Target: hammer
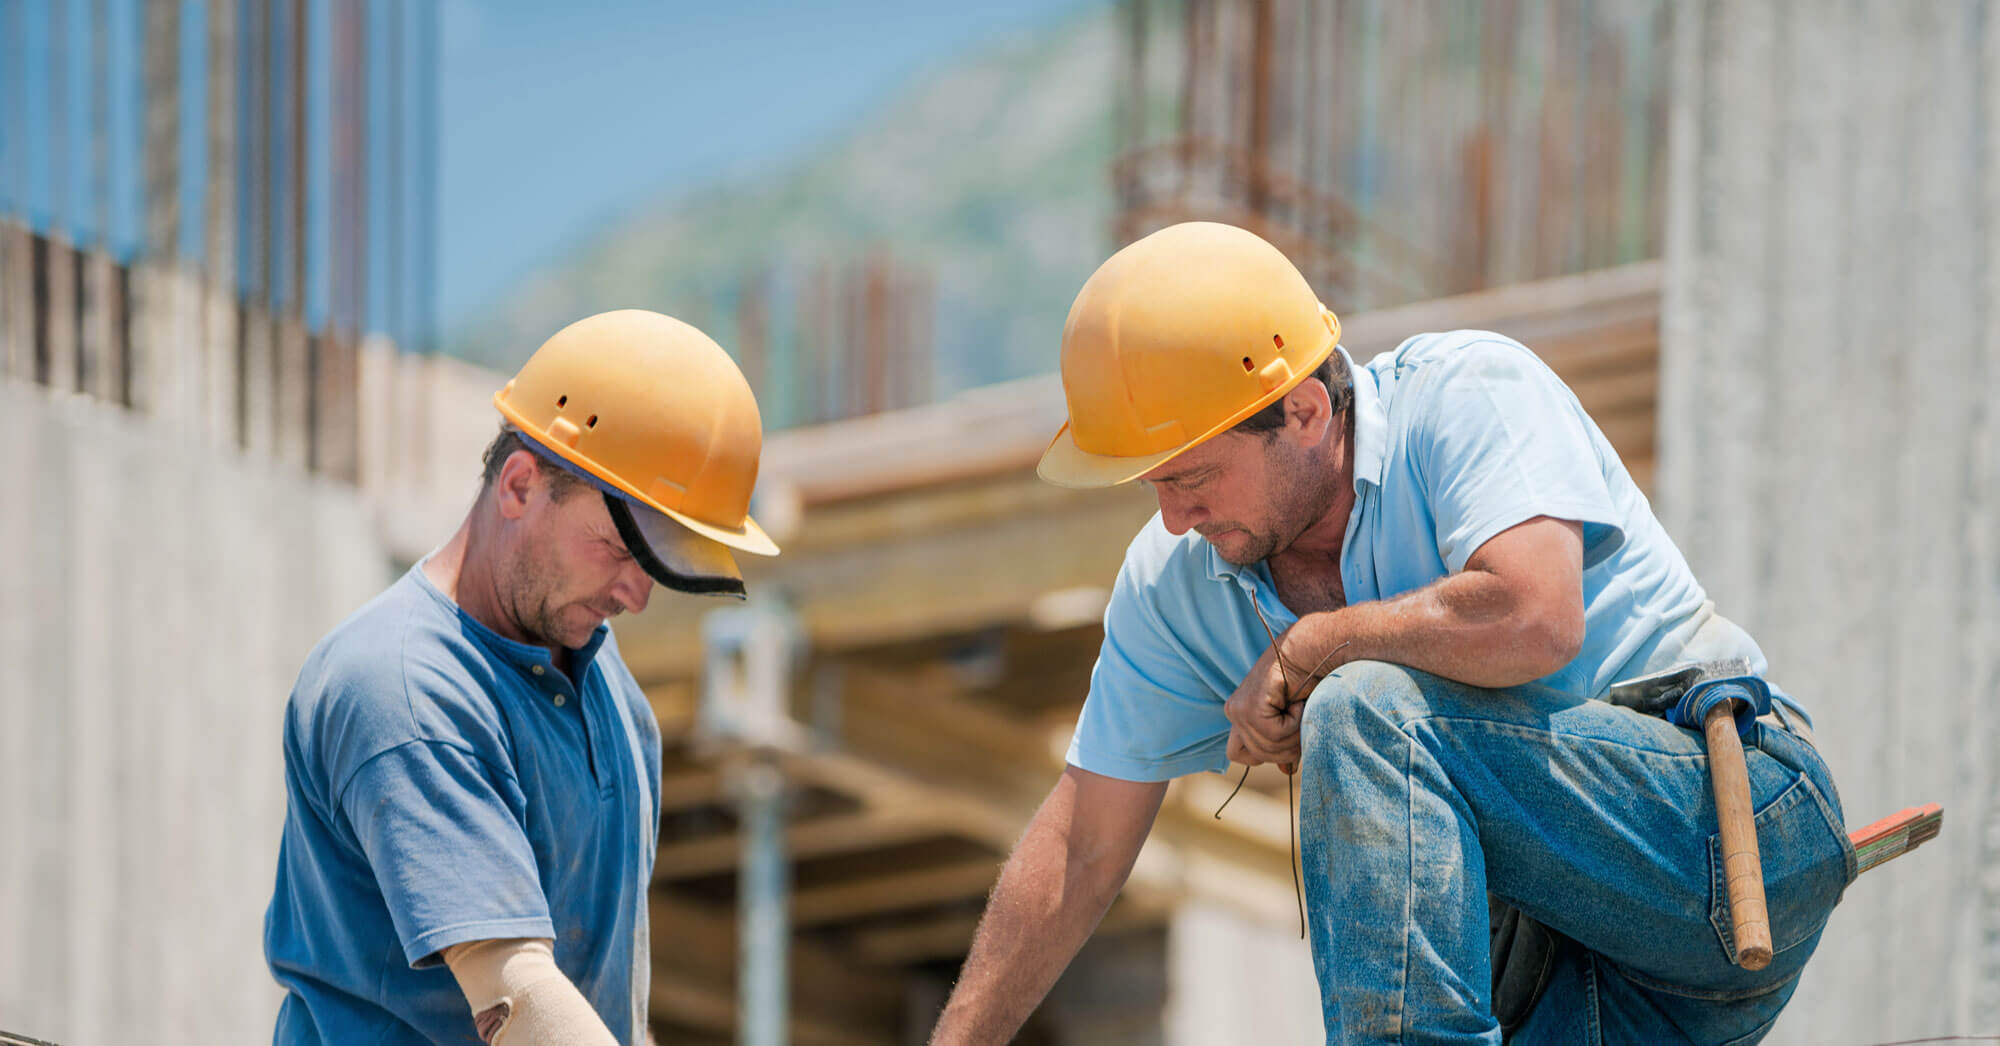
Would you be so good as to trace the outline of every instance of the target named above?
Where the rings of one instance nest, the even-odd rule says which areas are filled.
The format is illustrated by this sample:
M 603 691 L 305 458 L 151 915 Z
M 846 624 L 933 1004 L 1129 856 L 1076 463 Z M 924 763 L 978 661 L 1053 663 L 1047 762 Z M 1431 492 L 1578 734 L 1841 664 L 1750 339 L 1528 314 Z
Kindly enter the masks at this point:
M 1751 673 L 1748 659 L 1729 659 L 1695 665 L 1615 684 L 1607 697 L 1612 703 L 1664 717 L 1677 725 L 1700 729 L 1705 736 L 1713 796 L 1715 801 L 1737 965 L 1753 971 L 1767 967 L 1774 954 L 1746 762 L 1740 735 L 1770 703 L 1768 685 Z
M 1704 712 L 1703 724 L 1723 855 L 1723 862 L 1738 965 L 1752 971 L 1764 969 L 1774 956 L 1746 763 L 1734 710 L 1741 699 L 1725 695 Z

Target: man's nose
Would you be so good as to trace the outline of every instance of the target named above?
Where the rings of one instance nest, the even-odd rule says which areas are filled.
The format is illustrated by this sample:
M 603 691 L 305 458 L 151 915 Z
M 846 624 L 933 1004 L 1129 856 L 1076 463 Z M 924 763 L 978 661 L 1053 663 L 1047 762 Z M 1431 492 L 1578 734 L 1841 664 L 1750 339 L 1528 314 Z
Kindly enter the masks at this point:
M 648 604 L 653 583 L 652 579 L 636 561 L 627 563 L 613 587 L 612 593 L 616 601 L 626 612 L 636 614 L 644 611 Z
M 1164 486 L 1155 487 L 1163 523 L 1170 533 L 1177 537 L 1206 519 L 1207 513 L 1196 501 L 1181 493 L 1175 492 Z

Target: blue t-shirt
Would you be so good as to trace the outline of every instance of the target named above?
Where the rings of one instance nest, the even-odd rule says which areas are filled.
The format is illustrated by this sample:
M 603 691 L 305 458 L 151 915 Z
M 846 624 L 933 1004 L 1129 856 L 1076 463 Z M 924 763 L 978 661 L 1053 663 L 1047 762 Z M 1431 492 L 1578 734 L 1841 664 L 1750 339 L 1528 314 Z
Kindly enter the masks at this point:
M 1462 570 L 1477 548 L 1504 530 L 1541 515 L 1582 523 L 1586 638 L 1577 658 L 1539 683 L 1582 697 L 1599 697 L 1616 681 L 1670 666 L 1697 649 L 1700 659 L 1742 656 L 1761 674 L 1765 659 L 1749 636 L 1713 615 L 1702 589 L 1605 437 L 1561 380 L 1523 345 L 1496 333 L 1466 330 L 1416 336 L 1361 368 L 1352 365 L 1354 502 L 1341 552 L 1341 573 L 1348 603 L 1394 598 Z M 1224 702 L 1270 644 L 1251 601 L 1280 633 L 1298 618 L 1278 600 L 1267 565 L 1233 566 L 1193 531 L 1174 537 L 1156 514 L 1129 546 L 1104 619 L 1106 634 L 1067 758 L 1073 766 L 1108 776 L 1145 782 L 1227 767 Z
M 277 1044 L 478 1043 L 468 1003 L 437 953 L 455 943 L 492 938 L 552 938 L 556 961 L 622 1043 L 643 1034 L 650 971 L 647 908 L 659 807 L 660 739 L 654 714 L 604 626 L 571 658 L 570 675 L 556 668 L 547 649 L 506 640 L 470 617 L 430 582 L 419 565 L 325 637 L 308 657 L 287 705 L 284 742 L 288 806 L 274 892 L 266 917 L 265 950 L 273 975 L 287 990 L 274 1033 Z

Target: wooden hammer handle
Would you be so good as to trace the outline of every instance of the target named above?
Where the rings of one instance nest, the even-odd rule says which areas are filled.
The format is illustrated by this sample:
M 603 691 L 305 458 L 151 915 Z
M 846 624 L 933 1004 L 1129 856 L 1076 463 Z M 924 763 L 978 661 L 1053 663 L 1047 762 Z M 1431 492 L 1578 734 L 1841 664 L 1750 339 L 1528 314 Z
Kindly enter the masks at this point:
M 1733 713 L 1734 701 L 1724 701 L 1707 713 L 1704 723 L 1712 786 L 1717 810 L 1725 876 L 1738 965 L 1750 970 L 1761 970 L 1769 964 L 1774 954 L 1745 758 Z

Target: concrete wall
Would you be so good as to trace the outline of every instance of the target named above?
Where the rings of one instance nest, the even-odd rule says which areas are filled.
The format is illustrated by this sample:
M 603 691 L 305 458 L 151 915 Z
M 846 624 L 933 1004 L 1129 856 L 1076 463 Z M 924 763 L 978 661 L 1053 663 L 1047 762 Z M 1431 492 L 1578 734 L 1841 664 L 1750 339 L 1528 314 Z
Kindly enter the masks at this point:
M 1852 827 L 1921 801 L 1943 801 L 1948 816 L 1942 840 L 1855 883 L 1774 1042 L 1864 1042 L 2000 1030 L 2000 818 L 1993 767 L 2000 735 L 2000 310 L 2000 10 L 1976 1 L 1688 0 L 1678 7 L 1658 497 L 1667 524 L 1724 612 L 1750 627 L 1769 653 L 1779 680 L 1810 703 Z
M 1303 1044 L 1324 1040 L 1320 998 L 1308 943 L 1298 937 L 1296 925 L 1272 927 L 1245 919 L 1239 913 L 1199 901 L 1190 901 L 1176 910 L 1169 930 L 1167 965 L 1168 994 L 1164 1020 L 1167 1046 L 1232 1043 Z
M 261 959 L 261 923 L 272 885 L 284 801 L 280 739 L 282 706 L 301 660 L 320 634 L 388 583 L 388 558 L 352 489 L 304 479 L 110 407 L 0 379 L 0 693 L 0 928 L 0 1027 L 72 1046 L 106 1043 L 198 1044 L 268 1041 L 279 994 Z
M 445 356 L 402 352 L 384 338 L 373 336 L 363 342 L 359 362 L 359 486 L 375 525 L 398 562 L 414 562 L 449 537 L 463 520 L 479 488 L 482 451 L 498 432 L 501 420 L 492 399 L 511 377 Z

